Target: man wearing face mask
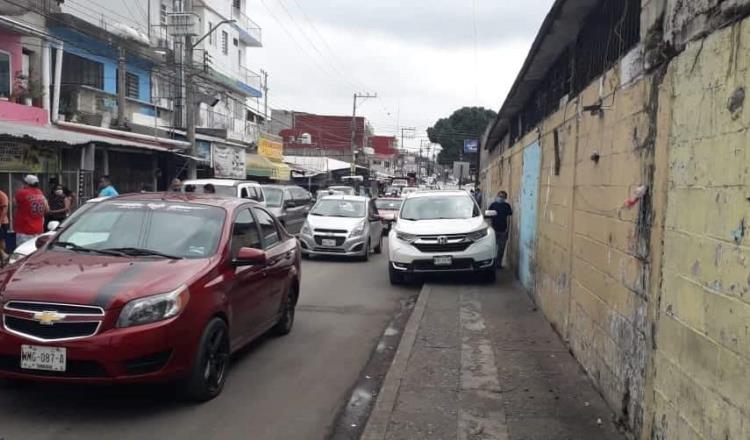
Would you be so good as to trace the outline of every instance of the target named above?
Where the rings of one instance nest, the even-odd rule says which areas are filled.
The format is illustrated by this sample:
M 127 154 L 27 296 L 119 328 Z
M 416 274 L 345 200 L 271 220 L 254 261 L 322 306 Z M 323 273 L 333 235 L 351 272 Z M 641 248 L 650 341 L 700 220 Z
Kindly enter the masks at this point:
M 63 185 L 57 184 L 54 187 L 49 199 L 49 205 L 50 209 L 47 218 L 47 225 L 51 221 L 63 222 L 70 212 L 70 199 L 65 196 Z
M 496 216 L 492 218 L 492 226 L 496 233 L 497 247 L 497 266 L 501 268 L 509 233 L 509 225 L 508 219 L 512 214 L 512 209 L 510 205 L 507 201 L 508 194 L 504 191 L 500 191 L 497 196 L 494 202 L 490 205 L 489 210 L 496 212 Z

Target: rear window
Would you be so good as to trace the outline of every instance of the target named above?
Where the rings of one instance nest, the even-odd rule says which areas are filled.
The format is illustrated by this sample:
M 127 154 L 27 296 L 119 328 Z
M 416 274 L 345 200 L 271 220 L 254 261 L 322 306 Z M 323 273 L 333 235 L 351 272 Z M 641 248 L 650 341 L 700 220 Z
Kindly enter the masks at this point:
M 215 185 L 214 183 L 215 194 L 223 196 L 237 197 L 237 190 L 235 186 L 225 185 Z M 183 186 L 183 192 L 188 193 L 205 194 L 204 184 L 187 184 Z

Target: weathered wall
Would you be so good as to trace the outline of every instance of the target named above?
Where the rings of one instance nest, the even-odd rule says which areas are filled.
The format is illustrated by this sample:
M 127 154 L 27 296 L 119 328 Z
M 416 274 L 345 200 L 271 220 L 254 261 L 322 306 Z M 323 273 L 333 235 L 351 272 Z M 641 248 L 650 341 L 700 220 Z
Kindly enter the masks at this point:
M 661 306 L 656 338 L 654 393 L 655 410 L 652 439 L 750 439 L 750 294 L 750 248 L 746 231 L 750 215 L 747 147 L 749 143 L 750 111 L 743 96 L 750 81 L 750 19 L 709 35 L 705 40 L 692 42 L 672 64 L 673 73 L 671 86 L 672 110 L 669 159 L 670 170 L 663 261 L 663 280 Z

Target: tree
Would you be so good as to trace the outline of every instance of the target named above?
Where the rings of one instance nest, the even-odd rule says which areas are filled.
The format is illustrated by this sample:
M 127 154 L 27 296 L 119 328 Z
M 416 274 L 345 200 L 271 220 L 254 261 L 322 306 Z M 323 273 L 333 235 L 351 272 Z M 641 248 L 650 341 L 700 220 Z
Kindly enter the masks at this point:
M 446 165 L 450 165 L 455 161 L 459 160 L 464 144 L 464 140 L 471 139 L 480 139 L 489 123 L 497 116 L 494 111 L 481 107 L 464 107 L 454 112 L 449 118 L 442 118 L 435 123 L 433 127 L 428 128 L 428 137 L 431 142 L 441 144 L 442 150 L 438 157 L 438 162 Z

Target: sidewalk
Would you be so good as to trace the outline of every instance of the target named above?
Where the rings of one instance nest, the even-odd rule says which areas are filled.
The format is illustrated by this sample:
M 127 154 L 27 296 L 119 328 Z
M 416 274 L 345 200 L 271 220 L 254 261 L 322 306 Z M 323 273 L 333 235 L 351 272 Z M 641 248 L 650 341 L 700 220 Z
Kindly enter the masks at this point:
M 407 325 L 395 358 L 386 378 L 362 438 L 366 440 L 448 439 L 452 440 L 509 439 L 589 440 L 624 439 L 612 422 L 612 413 L 544 317 L 506 272 L 495 285 L 426 285 Z

